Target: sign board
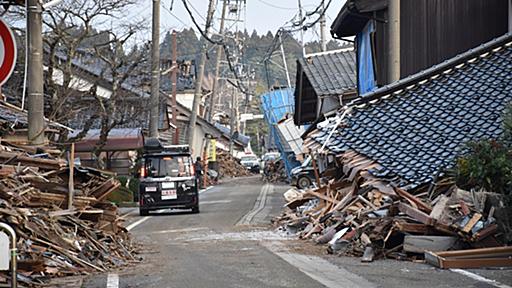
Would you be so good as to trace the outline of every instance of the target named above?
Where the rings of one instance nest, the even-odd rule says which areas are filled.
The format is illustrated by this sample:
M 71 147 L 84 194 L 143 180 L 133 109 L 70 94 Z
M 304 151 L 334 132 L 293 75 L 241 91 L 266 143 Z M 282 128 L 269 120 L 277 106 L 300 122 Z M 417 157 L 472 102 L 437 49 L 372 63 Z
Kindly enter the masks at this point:
M 240 121 L 243 122 L 251 120 L 262 119 L 265 117 L 261 114 L 241 114 L 240 117 Z
M 0 271 L 9 270 L 10 250 L 10 240 L 8 236 L 8 235 L 3 232 L 0 231 Z
M 209 154 L 208 160 L 214 162 L 216 161 L 216 145 L 217 147 L 216 140 L 211 138 L 209 147 L 209 151 L 208 156 Z
M 8 80 L 14 69 L 16 61 L 17 54 L 17 50 L 14 35 L 13 33 L 6 23 L 0 18 L 0 87 Z

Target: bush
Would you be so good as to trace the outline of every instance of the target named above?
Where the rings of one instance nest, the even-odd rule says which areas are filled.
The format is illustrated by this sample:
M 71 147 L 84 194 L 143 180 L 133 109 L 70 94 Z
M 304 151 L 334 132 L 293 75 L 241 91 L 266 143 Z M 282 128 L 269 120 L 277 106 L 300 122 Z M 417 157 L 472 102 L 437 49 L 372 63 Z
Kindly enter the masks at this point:
M 499 193 L 510 197 L 512 194 L 512 154 L 509 148 L 502 143 L 492 140 L 483 140 L 481 141 L 468 143 L 469 153 L 465 156 L 458 159 L 457 166 L 457 183 L 462 189 L 481 188 L 485 190 Z
M 483 140 L 476 142 L 471 142 L 467 144 L 469 151 L 465 156 L 458 158 L 455 174 L 458 187 L 469 190 L 474 188 L 481 189 L 492 192 L 496 192 L 504 195 L 508 206 L 512 206 L 512 151 L 511 147 L 512 139 L 512 105 L 508 105 L 507 109 L 503 115 L 503 137 L 498 140 Z
M 128 202 L 132 202 L 134 198 L 134 194 L 137 193 L 139 182 L 139 178 L 134 178 L 122 176 L 119 176 L 118 179 L 122 185 L 110 194 L 106 199 L 115 203 Z M 128 179 L 130 180 L 127 186 Z

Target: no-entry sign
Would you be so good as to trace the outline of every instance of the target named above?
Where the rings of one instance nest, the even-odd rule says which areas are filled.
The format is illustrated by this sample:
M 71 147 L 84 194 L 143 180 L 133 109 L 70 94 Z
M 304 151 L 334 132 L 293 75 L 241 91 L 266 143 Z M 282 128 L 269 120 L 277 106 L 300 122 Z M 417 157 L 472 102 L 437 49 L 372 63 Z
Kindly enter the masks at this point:
M 16 56 L 17 51 L 16 46 L 14 35 L 11 30 L 4 21 L 0 18 L 0 86 L 2 86 L 7 80 L 11 74 L 14 69 L 16 60 Z

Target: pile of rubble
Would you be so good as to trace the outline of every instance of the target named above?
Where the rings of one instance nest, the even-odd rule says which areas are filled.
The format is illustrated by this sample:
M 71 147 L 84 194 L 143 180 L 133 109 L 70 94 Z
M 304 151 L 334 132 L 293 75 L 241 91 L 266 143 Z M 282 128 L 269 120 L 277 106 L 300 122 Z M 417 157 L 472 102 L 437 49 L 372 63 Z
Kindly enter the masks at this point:
M 220 177 L 238 177 L 249 176 L 251 175 L 247 169 L 242 165 L 241 165 L 239 160 L 226 152 L 221 150 L 217 150 L 217 159 L 219 167 L 219 171 Z
M 280 159 L 266 161 L 265 163 L 265 167 L 263 169 L 263 175 L 265 180 L 269 182 L 276 183 L 282 183 L 287 181 L 287 176 L 285 167 L 284 162 L 283 160 L 279 158 Z
M 345 153 L 347 157 L 342 159 L 344 176 L 336 180 L 332 179 L 320 187 L 304 191 L 290 190 L 285 193 L 285 197 L 288 202 L 282 215 L 274 220 L 290 233 L 296 234 L 303 239 L 311 239 L 317 243 L 327 245 L 330 253 L 361 257 L 362 262 L 368 262 L 378 258 L 389 258 L 414 260 L 423 259 L 425 251 L 433 253 L 440 251 L 503 246 L 508 241 L 500 224 L 496 219 L 498 211 L 503 210 L 497 195 L 490 193 L 479 193 L 460 190 L 449 180 L 438 181 L 436 184 L 416 189 L 413 194 L 391 185 L 383 179 L 374 176 L 368 172 L 379 164 L 355 154 Z M 510 257 L 501 259 L 512 265 Z M 436 266 L 443 266 L 440 259 Z M 466 263 L 456 263 L 460 265 L 470 265 Z
M 68 190 L 70 170 L 64 160 L 52 157 L 45 153 L 35 155 L 24 150 L 0 144 L 0 199 L 0 221 L 13 227 L 18 237 L 17 247 L 18 251 L 18 278 L 24 285 L 31 286 L 43 285 L 55 277 L 106 271 L 138 260 L 134 254 L 135 250 L 128 233 L 121 225 L 123 219 L 118 214 L 117 208 L 113 204 L 103 201 L 110 193 L 119 187 L 119 182 L 111 177 L 93 169 L 78 167 L 73 169 L 74 192 L 72 209 L 68 209 Z M 6 273 L 0 271 L 0 280 L 8 278 Z

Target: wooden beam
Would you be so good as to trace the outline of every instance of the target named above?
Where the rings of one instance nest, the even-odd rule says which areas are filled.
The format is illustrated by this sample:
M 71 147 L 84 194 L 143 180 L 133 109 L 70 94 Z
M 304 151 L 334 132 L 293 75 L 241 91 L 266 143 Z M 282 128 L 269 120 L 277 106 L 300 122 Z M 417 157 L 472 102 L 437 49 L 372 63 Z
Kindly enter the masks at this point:
M 431 213 L 432 211 L 432 207 L 411 194 L 404 190 L 399 188 L 395 188 L 395 190 L 400 196 L 409 200 L 417 205 L 419 209 L 427 213 Z
M 437 267 L 445 269 L 452 268 L 471 268 L 494 267 L 512 267 L 512 247 L 509 246 L 505 247 L 499 247 L 463 250 L 452 251 L 434 252 L 429 251 L 425 252 L 425 258 L 426 262 Z
M 413 218 L 419 222 L 428 225 L 433 225 L 435 221 L 434 219 L 433 219 L 427 214 L 413 207 L 402 202 L 400 202 L 399 205 L 399 210 L 409 216 Z
M 479 213 L 475 213 L 469 221 L 463 228 L 462 231 L 466 233 L 469 233 L 471 230 L 482 217 L 483 216 Z

